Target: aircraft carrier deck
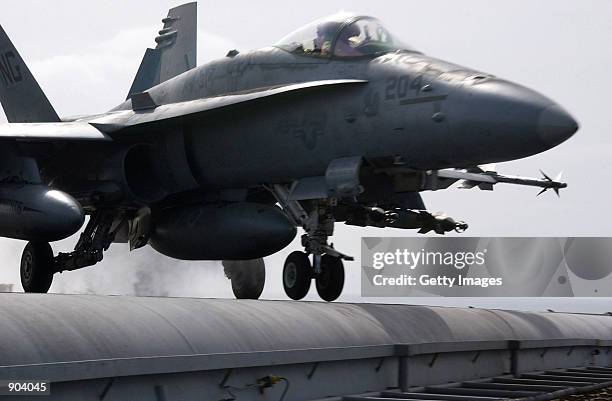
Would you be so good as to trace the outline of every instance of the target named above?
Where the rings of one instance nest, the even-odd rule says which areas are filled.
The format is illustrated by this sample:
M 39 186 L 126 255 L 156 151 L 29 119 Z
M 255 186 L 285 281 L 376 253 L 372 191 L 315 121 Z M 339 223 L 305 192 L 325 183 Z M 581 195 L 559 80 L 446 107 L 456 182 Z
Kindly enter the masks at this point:
M 550 400 L 577 393 L 597 390 L 612 385 L 612 317 L 607 315 L 549 313 L 396 305 L 326 303 L 73 295 L 0 294 L 0 380 L 47 379 L 51 384 L 50 395 L 45 398 L 22 396 L 17 399 L 82 400 L 319 400 L 373 401 L 384 399 L 435 400 Z

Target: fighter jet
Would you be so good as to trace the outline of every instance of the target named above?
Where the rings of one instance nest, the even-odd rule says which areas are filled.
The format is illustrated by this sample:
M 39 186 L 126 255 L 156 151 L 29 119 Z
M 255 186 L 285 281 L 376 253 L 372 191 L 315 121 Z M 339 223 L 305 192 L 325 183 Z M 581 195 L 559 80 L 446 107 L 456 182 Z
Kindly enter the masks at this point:
M 0 100 L 10 123 L 0 126 L 0 236 L 28 241 L 21 258 L 21 280 L 25 292 L 47 292 L 55 273 L 96 265 L 113 242 L 129 243 L 131 251 L 148 245 L 162 254 L 181 260 L 222 260 L 237 298 L 259 298 L 266 275 L 262 259 L 287 247 L 302 227 L 302 250 L 291 253 L 284 264 L 283 283 L 287 295 L 296 301 L 305 297 L 313 281 L 322 300 L 333 301 L 341 294 L 344 281 L 343 260 L 353 260 L 329 243 L 336 224 L 410 229 L 441 234 L 467 229 L 467 223 L 427 211 L 419 192 L 446 189 L 457 183 L 464 187 L 491 190 L 500 182 L 558 190 L 567 184 L 547 178 L 533 179 L 501 175 L 484 165 L 523 158 L 551 149 L 574 135 L 579 125 L 562 107 L 539 93 L 495 76 L 431 57 L 404 43 L 374 17 L 342 13 L 318 20 L 282 38 L 272 46 L 249 52 L 229 51 L 224 58 L 196 67 L 196 3 L 191 3 L 170 10 L 153 48 L 147 50 L 126 100 L 109 111 L 95 115 L 60 118 L 4 31 L 0 28 Z M 49 243 L 70 237 L 81 229 L 89 216 L 73 252 L 54 255 Z

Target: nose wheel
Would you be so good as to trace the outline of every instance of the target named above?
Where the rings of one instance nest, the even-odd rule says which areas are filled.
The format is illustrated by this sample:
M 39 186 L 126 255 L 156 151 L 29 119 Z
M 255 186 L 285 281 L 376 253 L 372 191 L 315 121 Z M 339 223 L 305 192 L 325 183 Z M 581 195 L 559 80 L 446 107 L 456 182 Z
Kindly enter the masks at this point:
M 320 257 L 319 262 L 320 265 L 318 269 L 312 266 L 307 253 L 297 251 L 290 254 L 286 259 L 283 271 L 283 286 L 288 297 L 294 300 L 301 300 L 306 296 L 310 288 L 312 279 L 314 278 L 318 294 L 324 301 L 331 302 L 336 300 L 341 294 L 343 289 L 345 276 L 343 263 L 341 259 L 327 254 Z
M 43 242 L 28 242 L 22 253 L 20 268 L 21 283 L 23 288 L 26 293 L 46 293 L 49 289 L 52 283 L 54 273 L 53 264 L 53 252 L 49 243 Z
M 322 299 L 328 302 L 334 302 L 341 294 L 343 289 L 345 278 L 345 273 L 342 259 L 328 255 L 323 255 L 321 258 L 321 271 L 315 278 L 317 292 Z

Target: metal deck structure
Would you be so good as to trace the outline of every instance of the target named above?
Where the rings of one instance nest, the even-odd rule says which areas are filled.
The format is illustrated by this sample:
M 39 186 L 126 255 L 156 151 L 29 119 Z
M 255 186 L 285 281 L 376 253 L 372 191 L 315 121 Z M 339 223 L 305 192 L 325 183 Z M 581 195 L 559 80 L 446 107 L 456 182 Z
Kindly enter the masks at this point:
M 604 388 L 612 387 L 612 368 L 586 367 L 577 369 L 563 369 L 503 376 L 491 378 L 439 385 L 411 388 L 404 390 L 385 391 L 373 394 L 340 397 L 339 400 L 346 401 L 396 401 L 400 400 L 415 401 L 518 401 L 548 401 L 572 395 L 589 393 Z
M 393 398 L 439 400 L 483 400 L 534 397 L 531 401 L 544 400 L 555 391 L 576 391 L 582 382 L 591 386 L 606 385 L 612 375 L 606 368 L 612 366 L 612 317 L 607 315 L 544 313 L 399 305 L 345 304 L 275 301 L 245 301 L 209 299 L 153 298 L 77 295 L 0 294 L 0 379 L 42 379 L 51 381 L 51 400 L 313 400 L 328 399 L 345 400 Z

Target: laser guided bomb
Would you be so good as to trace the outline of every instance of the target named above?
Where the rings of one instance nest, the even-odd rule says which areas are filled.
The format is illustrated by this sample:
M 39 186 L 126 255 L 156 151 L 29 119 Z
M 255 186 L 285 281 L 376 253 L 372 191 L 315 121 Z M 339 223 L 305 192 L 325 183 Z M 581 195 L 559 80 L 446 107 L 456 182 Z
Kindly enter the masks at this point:
M 3 152 L 11 157 L 0 159 L 4 202 L 0 236 L 30 240 L 22 259 L 22 284 L 26 292 L 47 292 L 55 272 L 83 268 L 101 261 L 105 250 L 114 242 L 129 242 L 131 250 L 148 245 L 170 257 L 193 260 L 222 259 L 237 298 L 259 298 L 265 274 L 262 258 L 287 246 L 301 226 L 303 251 L 292 252 L 286 260 L 283 272 L 284 291 L 294 300 L 305 297 L 314 278 L 319 295 L 330 302 L 340 296 L 344 281 L 343 260 L 353 260 L 329 244 L 336 221 L 358 226 L 391 227 L 439 233 L 467 230 L 467 224 L 441 213 L 428 212 L 419 193 L 459 186 L 491 191 L 498 183 L 526 185 L 557 191 L 567 184 L 549 178 L 535 179 L 500 175 L 489 164 L 522 158 L 551 149 L 571 137 L 579 125 L 561 106 L 535 91 L 488 74 L 430 57 L 403 43 L 374 17 L 340 13 L 314 22 L 286 36 L 273 46 L 245 53 L 232 50 L 224 58 L 196 67 L 196 4 L 191 3 L 170 10 L 153 48 L 147 50 L 125 101 L 106 113 L 60 119 L 4 31 L 0 30 L 0 100 L 10 123 L 0 127 Z M 80 227 L 84 214 L 91 216 L 73 251 L 54 256 L 47 242 L 67 237 Z M 21 174 L 27 164 L 29 173 L 35 180 Z

